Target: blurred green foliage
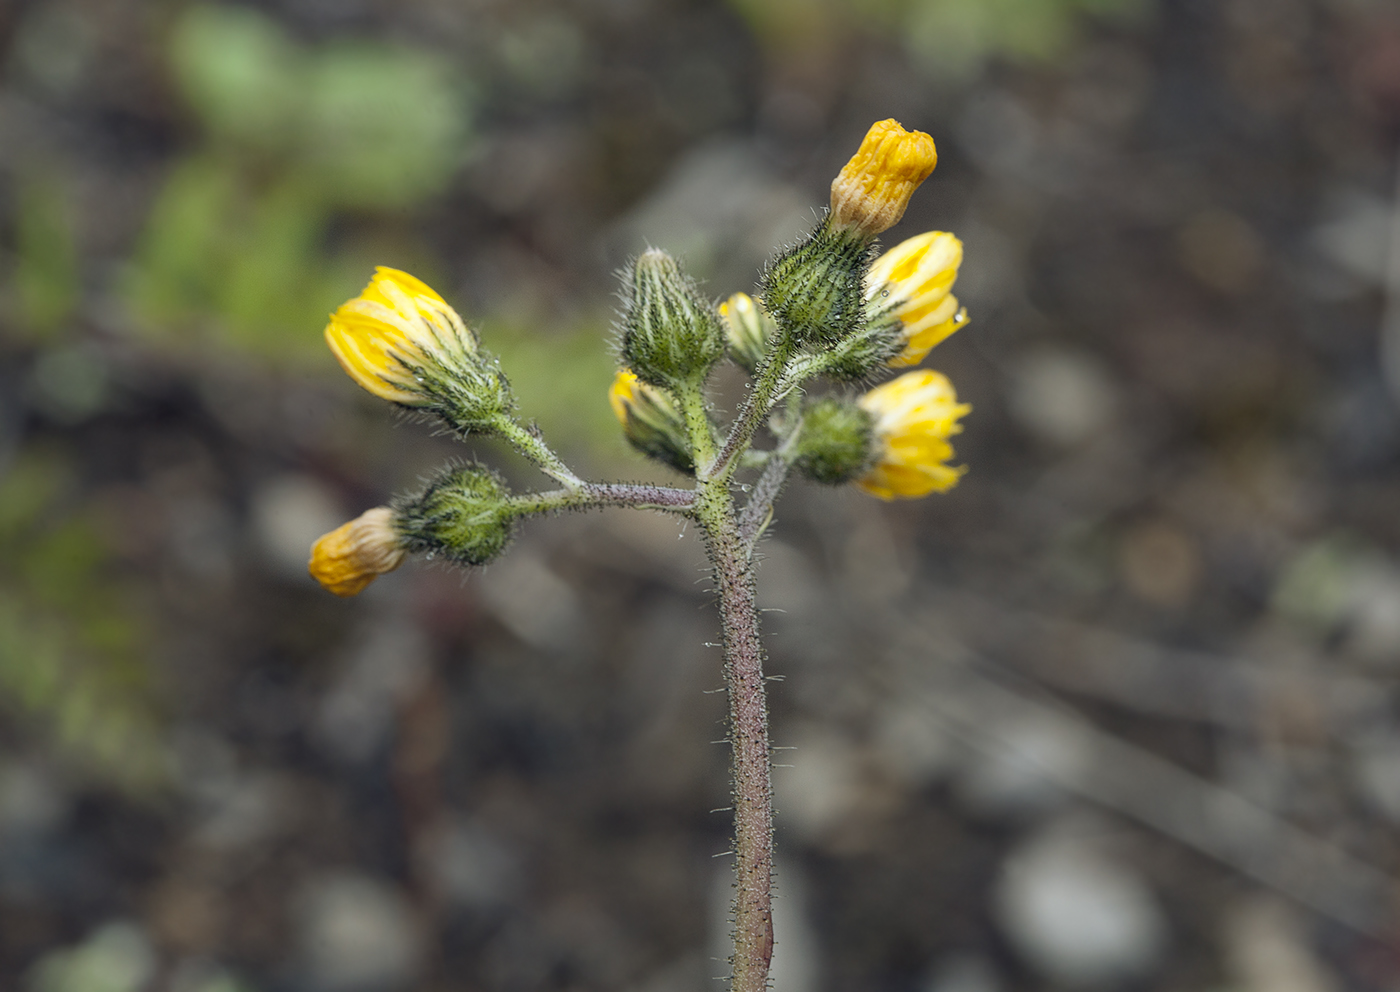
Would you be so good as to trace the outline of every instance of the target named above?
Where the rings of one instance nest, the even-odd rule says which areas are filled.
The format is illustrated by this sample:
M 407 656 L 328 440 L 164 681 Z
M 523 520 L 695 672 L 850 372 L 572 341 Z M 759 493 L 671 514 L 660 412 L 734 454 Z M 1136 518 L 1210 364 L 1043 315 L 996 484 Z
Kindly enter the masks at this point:
M 1079 36 L 1081 19 L 1086 15 L 1115 17 L 1134 16 L 1147 7 L 1147 0 L 729 0 L 770 48 L 791 50 L 818 45 L 852 28 L 900 38 L 915 62 L 932 76 L 960 79 L 972 76 L 986 61 L 997 56 L 1020 62 L 1046 62 L 1066 55 Z
M 109 567 L 109 556 L 98 529 L 87 515 L 63 512 L 64 495 L 71 487 L 67 466 L 59 459 L 30 451 L 16 460 L 0 483 L 0 666 L 0 696 L 45 724 L 63 749 L 108 779 L 136 789 L 153 783 L 163 772 L 163 756 L 150 697 L 150 671 L 144 659 L 143 632 L 130 602 Z
M 79 302 L 81 292 L 78 257 L 68 192 L 56 174 L 21 176 L 17 191 L 16 236 L 17 259 L 14 277 L 18 298 L 22 327 L 35 337 L 51 337 L 63 328 Z
M 386 221 L 442 192 L 460 163 L 467 142 L 471 100 L 467 89 L 442 59 L 429 52 L 376 42 L 336 42 L 312 47 L 293 42 L 276 22 L 248 7 L 197 5 L 186 9 L 170 35 L 170 58 L 175 80 L 201 126 L 202 145 L 175 165 L 153 208 L 126 283 L 127 297 L 141 326 L 154 331 L 211 333 L 220 343 L 281 360 L 320 351 L 317 329 L 329 311 L 359 289 L 375 258 L 329 244 L 332 222 L 352 212 L 362 222 Z

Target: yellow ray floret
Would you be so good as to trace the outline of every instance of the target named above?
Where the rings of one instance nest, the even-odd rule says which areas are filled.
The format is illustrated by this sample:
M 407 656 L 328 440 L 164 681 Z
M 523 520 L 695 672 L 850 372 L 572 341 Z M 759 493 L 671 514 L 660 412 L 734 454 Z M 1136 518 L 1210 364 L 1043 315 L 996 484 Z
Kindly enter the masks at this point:
M 332 316 L 325 330 L 326 342 L 341 365 L 356 383 L 376 396 L 408 406 L 423 406 L 431 401 L 424 389 L 423 377 L 439 368 L 451 369 L 469 361 L 476 351 L 476 339 L 457 314 L 432 288 L 406 272 L 380 266 L 361 295 L 343 304 Z
M 947 465 L 954 452 L 947 439 L 962 430 L 957 421 L 971 410 L 969 404 L 958 404 L 953 386 L 945 376 L 932 370 L 920 370 L 907 373 L 866 393 L 858 404 L 871 415 L 878 452 L 877 463 L 856 484 L 866 492 L 886 500 L 921 497 L 933 491 L 946 491 L 955 485 L 966 469 Z
M 873 313 L 895 315 L 902 324 L 904 349 L 888 363 L 894 367 L 917 365 L 932 348 L 969 322 L 966 312 L 951 293 L 963 256 L 962 242 L 949 232 L 932 231 L 910 238 L 886 252 L 873 263 L 866 279 L 866 297 Z
M 895 120 L 889 119 L 872 125 L 858 150 L 833 181 L 831 189 L 831 219 L 836 226 L 854 231 L 867 238 L 871 238 L 892 226 L 901 218 L 914 191 L 934 170 L 937 160 L 936 148 L 932 138 L 923 132 L 908 132 Z
M 378 507 L 370 510 L 317 540 L 312 548 L 308 571 L 325 589 L 341 597 L 354 596 L 368 586 L 377 576 L 398 568 L 405 556 L 399 537 L 393 527 L 393 513 L 388 507 Z

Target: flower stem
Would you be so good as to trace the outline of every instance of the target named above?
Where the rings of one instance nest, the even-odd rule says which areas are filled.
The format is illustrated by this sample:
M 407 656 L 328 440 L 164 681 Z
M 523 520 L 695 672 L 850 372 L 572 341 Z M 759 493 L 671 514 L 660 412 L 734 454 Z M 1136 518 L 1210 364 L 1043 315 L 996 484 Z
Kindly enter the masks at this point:
M 739 532 L 732 495 L 726 483 L 704 485 L 696 509 L 714 566 L 721 613 L 725 679 L 728 693 L 735 824 L 734 954 L 732 964 L 731 992 L 765 992 L 773 948 L 771 893 L 773 866 L 771 784 L 767 708 L 763 670 L 764 657 L 756 605 L 756 586 L 748 549 Z
M 547 475 L 571 490 L 585 486 L 584 480 L 577 476 L 543 440 L 509 416 L 499 416 L 492 425 L 496 432 Z
M 765 363 L 758 369 L 748 397 L 739 412 L 721 449 L 711 465 L 701 472 L 701 479 L 726 480 L 737 466 L 743 452 L 747 450 L 755 432 L 767 415 L 778 395 L 778 387 L 785 379 L 785 372 L 797 347 L 785 333 L 777 342 Z

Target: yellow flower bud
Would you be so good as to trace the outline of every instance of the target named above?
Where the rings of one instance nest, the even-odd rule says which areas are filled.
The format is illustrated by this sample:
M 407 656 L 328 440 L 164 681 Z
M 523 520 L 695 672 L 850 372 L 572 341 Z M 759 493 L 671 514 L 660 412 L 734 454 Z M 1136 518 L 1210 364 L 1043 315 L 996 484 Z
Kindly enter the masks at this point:
M 831 220 L 836 227 L 853 231 L 866 238 L 872 238 L 896 224 L 901 218 L 914 191 L 933 171 L 937 161 L 936 147 L 931 137 L 923 132 L 908 132 L 896 121 L 889 119 L 872 125 L 858 150 L 832 182 L 831 191 Z
M 664 390 L 641 381 L 630 369 L 623 368 L 618 371 L 609 392 L 609 402 L 629 442 L 642 453 L 666 463 L 682 472 L 694 472 L 694 463 L 683 418 L 673 399 Z
M 933 491 L 945 491 L 953 487 L 966 469 L 946 465 L 954 451 L 946 439 L 962 430 L 957 420 L 972 410 L 968 404 L 958 404 L 953 386 L 945 376 L 932 370 L 920 370 L 905 374 L 868 392 L 857 402 L 871 416 L 878 450 L 875 466 L 855 483 L 863 490 L 885 500 L 922 497 Z
M 407 273 L 380 266 L 364 291 L 334 312 L 325 330 L 326 342 L 346 372 L 363 388 L 381 398 L 409 406 L 426 406 L 434 401 L 424 390 L 421 377 L 426 369 L 457 370 L 472 367 L 477 350 L 476 338 L 457 314 L 433 289 Z
M 719 306 L 719 312 L 725 328 L 730 355 L 752 375 L 766 355 L 770 342 L 776 331 L 772 318 L 746 293 L 740 292 L 734 294 Z
M 379 575 L 392 571 L 400 566 L 406 554 L 393 524 L 393 513 L 388 507 L 379 507 L 367 511 L 357 518 L 318 539 L 312 547 L 308 571 L 326 590 L 342 597 L 351 597 L 361 592 Z
M 908 239 L 880 256 L 871 266 L 866 281 L 866 297 L 873 320 L 888 315 L 899 319 L 904 340 L 904 349 L 887 363 L 893 368 L 919 364 L 931 349 L 967 323 L 967 314 L 950 291 L 956 279 L 963 255 L 962 243 L 950 233 L 933 231 Z

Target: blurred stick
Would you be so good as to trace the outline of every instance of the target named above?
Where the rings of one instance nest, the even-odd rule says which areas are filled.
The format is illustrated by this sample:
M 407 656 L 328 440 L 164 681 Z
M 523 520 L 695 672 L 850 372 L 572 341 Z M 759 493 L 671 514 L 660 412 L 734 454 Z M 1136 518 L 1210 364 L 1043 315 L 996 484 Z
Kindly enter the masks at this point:
M 938 626 L 955 630 L 960 639 L 983 653 L 1056 689 L 1094 698 L 1144 713 L 1238 729 L 1254 729 L 1274 708 L 1296 709 L 1299 702 L 1318 715 L 1318 722 L 1334 733 L 1353 728 L 1370 716 L 1392 712 L 1397 690 L 1390 682 L 1344 673 L 1283 667 L 1204 652 L 1174 649 L 1092 625 L 1011 609 L 981 598 L 942 590 L 920 596 L 921 601 L 942 604 L 934 616 Z
M 1397 153 L 1395 187 L 1391 211 L 1391 233 L 1384 286 L 1384 301 L 1381 320 L 1380 337 L 1380 354 L 1382 370 L 1393 401 L 1400 406 L 1400 153 Z
M 912 661 L 897 690 L 915 694 L 945 729 L 980 752 L 1030 768 L 1069 791 L 1136 820 L 1252 878 L 1311 909 L 1371 937 L 1393 942 L 1392 901 L 1400 880 L 1233 793 L 1147 751 L 1100 730 L 1068 708 L 1012 686 L 978 669 L 975 654 L 950 663 L 945 651 L 931 645 L 926 631 L 906 622 L 906 642 L 897 654 Z M 1071 746 L 1054 748 L 1054 753 L 1031 750 L 1015 731 L 1028 725 L 1046 727 Z

